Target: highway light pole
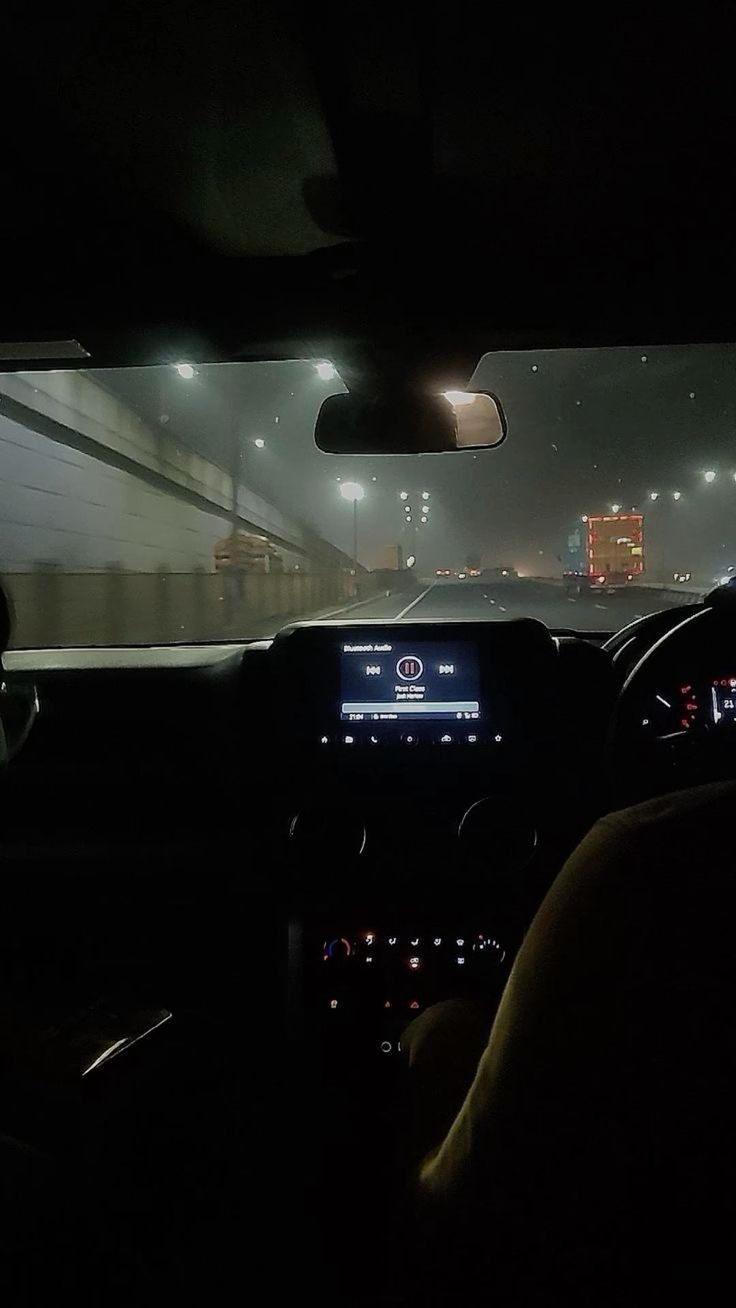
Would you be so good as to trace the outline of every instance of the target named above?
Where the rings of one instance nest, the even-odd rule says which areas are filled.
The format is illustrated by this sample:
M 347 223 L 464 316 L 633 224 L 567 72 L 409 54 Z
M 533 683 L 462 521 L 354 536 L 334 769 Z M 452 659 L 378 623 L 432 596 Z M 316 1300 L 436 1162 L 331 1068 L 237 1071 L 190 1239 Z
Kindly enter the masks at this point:
M 340 493 L 345 500 L 353 505 L 353 559 L 357 589 L 358 549 L 358 505 L 365 495 L 364 487 L 355 482 L 343 482 L 340 487 Z

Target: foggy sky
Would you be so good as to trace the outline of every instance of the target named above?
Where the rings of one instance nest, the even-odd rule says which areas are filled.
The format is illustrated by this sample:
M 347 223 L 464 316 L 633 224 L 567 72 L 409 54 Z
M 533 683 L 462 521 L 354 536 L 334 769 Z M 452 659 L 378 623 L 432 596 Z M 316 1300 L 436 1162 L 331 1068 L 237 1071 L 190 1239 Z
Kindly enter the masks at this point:
M 479 552 L 487 565 L 512 564 L 527 574 L 555 575 L 566 535 L 580 514 L 607 511 L 613 502 L 644 511 L 649 571 L 682 568 L 710 575 L 736 559 L 736 347 L 728 345 L 501 353 L 482 357 L 471 384 L 498 393 L 507 412 L 509 433 L 506 443 L 496 451 L 420 457 L 347 457 L 323 455 L 313 446 L 314 421 L 320 402 L 342 384 L 320 380 L 312 363 L 304 361 L 202 366 L 193 382 L 184 382 L 171 368 L 95 373 L 152 424 L 161 423 L 168 432 L 229 470 L 237 449 L 244 481 L 348 552 L 352 549 L 352 509 L 340 496 L 338 479 L 359 481 L 367 494 L 360 506 L 360 562 L 378 566 L 384 546 L 401 542 L 408 553 L 414 544 L 404 527 L 399 491 L 407 488 L 414 505 L 422 488 L 431 491 L 430 525 L 417 530 L 418 570 L 461 566 L 468 552 Z M 706 485 L 702 474 L 710 467 L 719 474 L 714 485 Z M 651 490 L 660 492 L 656 504 L 646 501 Z M 679 504 L 670 498 L 674 489 L 683 492 Z M 261 451 L 252 443 L 258 437 L 266 442 Z

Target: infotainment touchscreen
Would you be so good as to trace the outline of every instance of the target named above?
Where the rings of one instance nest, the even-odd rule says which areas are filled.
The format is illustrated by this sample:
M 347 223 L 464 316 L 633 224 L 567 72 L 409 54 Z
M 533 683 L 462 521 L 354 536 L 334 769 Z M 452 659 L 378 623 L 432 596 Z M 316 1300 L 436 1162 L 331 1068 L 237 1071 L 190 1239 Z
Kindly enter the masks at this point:
M 449 721 L 475 722 L 483 717 L 480 695 L 478 651 L 473 641 L 415 641 L 408 635 L 400 640 L 343 641 L 341 645 L 340 716 L 343 721 L 373 723 Z

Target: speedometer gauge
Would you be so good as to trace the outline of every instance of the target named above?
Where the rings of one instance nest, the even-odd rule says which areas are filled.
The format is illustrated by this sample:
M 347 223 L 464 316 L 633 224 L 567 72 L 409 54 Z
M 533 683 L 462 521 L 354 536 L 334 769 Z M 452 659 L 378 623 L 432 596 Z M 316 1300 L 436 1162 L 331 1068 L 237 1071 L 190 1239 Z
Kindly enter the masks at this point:
M 690 683 L 684 682 L 674 688 L 669 687 L 656 691 L 647 701 L 646 710 L 642 718 L 642 726 L 656 736 L 664 736 L 691 730 L 694 726 L 698 725 L 703 715 L 702 704 L 703 697 L 696 686 Z

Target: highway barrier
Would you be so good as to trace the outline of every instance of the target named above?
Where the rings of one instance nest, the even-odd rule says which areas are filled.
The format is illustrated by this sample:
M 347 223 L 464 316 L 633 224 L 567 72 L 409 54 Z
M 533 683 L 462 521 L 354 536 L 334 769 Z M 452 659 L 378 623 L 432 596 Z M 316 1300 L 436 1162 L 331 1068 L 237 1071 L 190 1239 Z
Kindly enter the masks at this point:
M 695 586 L 690 584 L 676 585 L 664 583 L 632 583 L 631 585 L 619 587 L 611 593 L 602 586 L 599 591 L 593 590 L 589 594 L 609 595 L 613 600 L 617 594 L 629 596 L 638 595 L 648 599 L 655 598 L 659 600 L 662 608 L 698 604 L 713 587 Z M 529 577 L 524 580 L 561 589 L 564 583 L 562 578 Z
M 160 573 L 132 573 L 114 569 L 73 574 L 42 567 L 36 571 L 3 575 L 2 582 L 8 592 L 15 614 L 11 645 L 15 648 L 86 645 L 147 644 L 243 638 L 268 633 L 292 617 L 314 615 L 381 591 L 381 579 L 361 572 L 357 579 L 344 572 L 263 574 Z

